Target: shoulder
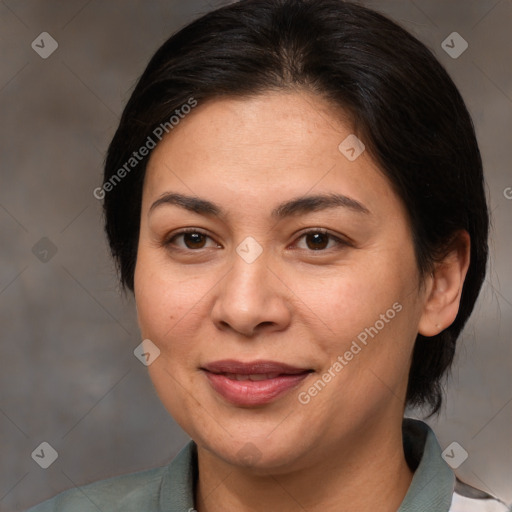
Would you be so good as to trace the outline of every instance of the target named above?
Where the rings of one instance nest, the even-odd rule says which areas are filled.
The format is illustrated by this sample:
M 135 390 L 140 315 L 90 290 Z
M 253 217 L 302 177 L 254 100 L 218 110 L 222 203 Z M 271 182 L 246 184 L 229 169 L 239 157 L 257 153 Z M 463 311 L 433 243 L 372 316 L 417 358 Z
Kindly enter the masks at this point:
M 198 472 L 197 461 L 197 446 L 191 439 L 168 465 L 114 477 L 67 490 L 25 512 L 161 512 L 165 510 L 184 510 L 193 509 L 194 487 Z
M 164 477 L 168 470 L 168 466 L 164 466 L 110 478 L 79 487 L 72 488 L 59 494 L 54 497 L 31 508 L 25 512 L 99 512 L 113 512 L 122 511 L 126 512 L 143 510 L 150 512 L 159 510 L 159 502 L 160 488 Z

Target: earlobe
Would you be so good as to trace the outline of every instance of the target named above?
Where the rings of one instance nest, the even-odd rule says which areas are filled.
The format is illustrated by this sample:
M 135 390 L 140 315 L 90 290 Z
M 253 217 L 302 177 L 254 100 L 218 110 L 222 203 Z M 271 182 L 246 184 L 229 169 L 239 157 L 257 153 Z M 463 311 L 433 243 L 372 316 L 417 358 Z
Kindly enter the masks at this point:
M 460 231 L 455 238 L 451 245 L 452 249 L 440 262 L 436 263 L 435 269 L 428 278 L 429 283 L 422 313 L 418 327 L 418 332 L 424 336 L 429 337 L 437 335 L 453 323 L 459 311 L 460 301 L 464 282 L 470 262 L 470 237 L 466 231 Z

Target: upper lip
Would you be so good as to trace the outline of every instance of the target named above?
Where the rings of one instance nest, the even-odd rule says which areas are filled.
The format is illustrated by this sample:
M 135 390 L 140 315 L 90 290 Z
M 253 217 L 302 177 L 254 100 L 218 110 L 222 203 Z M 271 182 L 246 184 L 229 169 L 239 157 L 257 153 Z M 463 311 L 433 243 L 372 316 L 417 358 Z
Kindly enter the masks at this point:
M 313 370 L 306 368 L 294 367 L 284 363 L 267 360 L 260 360 L 249 362 L 243 362 L 230 359 L 228 360 L 220 360 L 203 365 L 202 368 L 210 372 L 219 374 L 223 373 L 244 375 L 265 374 L 271 374 L 275 373 L 282 374 L 297 374 Z

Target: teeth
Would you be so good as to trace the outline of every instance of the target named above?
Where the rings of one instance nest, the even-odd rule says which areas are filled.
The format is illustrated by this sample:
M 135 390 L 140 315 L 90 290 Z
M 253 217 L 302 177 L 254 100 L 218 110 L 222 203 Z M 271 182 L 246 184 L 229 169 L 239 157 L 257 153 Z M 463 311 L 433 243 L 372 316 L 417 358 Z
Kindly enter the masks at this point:
M 240 381 L 245 381 L 249 380 L 254 381 L 259 381 L 271 379 L 278 377 L 280 374 L 276 373 L 266 374 L 258 374 L 244 375 L 227 373 L 224 375 L 230 379 Z

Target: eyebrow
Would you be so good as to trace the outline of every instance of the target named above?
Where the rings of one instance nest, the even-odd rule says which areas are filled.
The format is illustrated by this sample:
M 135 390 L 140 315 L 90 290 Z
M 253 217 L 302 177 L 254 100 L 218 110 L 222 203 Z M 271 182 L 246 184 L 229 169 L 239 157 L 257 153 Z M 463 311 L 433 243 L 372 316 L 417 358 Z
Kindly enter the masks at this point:
M 345 195 L 332 193 L 330 194 L 306 196 L 293 199 L 280 204 L 271 213 L 272 218 L 281 219 L 297 215 L 323 210 L 342 207 L 347 208 L 357 213 L 364 214 L 370 214 L 370 210 L 358 201 Z M 163 205 L 175 205 L 195 213 L 222 218 L 228 217 L 226 213 L 221 207 L 210 201 L 202 198 L 175 193 L 165 193 L 152 204 L 149 210 L 148 215 L 152 213 L 155 209 Z

